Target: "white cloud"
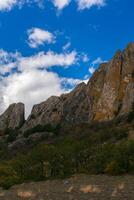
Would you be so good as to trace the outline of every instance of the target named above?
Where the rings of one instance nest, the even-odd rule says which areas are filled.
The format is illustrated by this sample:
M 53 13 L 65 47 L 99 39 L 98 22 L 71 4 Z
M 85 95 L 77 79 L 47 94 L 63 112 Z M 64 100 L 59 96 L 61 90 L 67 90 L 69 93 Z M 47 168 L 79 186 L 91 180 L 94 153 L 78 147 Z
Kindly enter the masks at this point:
M 67 91 L 69 87 L 69 92 L 70 90 L 71 89 L 75 86 L 84 81 L 80 79 L 68 78 L 61 78 L 61 82 L 65 89 L 66 87 Z
M 87 9 L 85 8 L 89 9 L 93 6 L 101 7 L 105 5 L 105 1 L 107 0 L 77 0 L 78 4 L 78 7 L 80 10 Z
M 83 58 L 82 59 L 84 63 L 88 62 L 90 60 L 87 54 L 83 54 Z
M 89 70 L 90 74 L 93 74 L 95 72 L 95 68 L 94 67 L 90 67 Z
M 30 57 L 24 57 L 20 54 L 18 52 L 14 53 L 9 53 L 0 49 L 1 54 L 0 55 L 0 95 L 1 93 L 0 100 L 0 114 L 12 103 L 21 102 L 25 103 L 26 107 L 26 118 L 28 115 L 33 105 L 45 100 L 52 95 L 59 95 L 62 93 L 67 91 L 63 85 L 64 79 L 57 74 L 53 72 L 47 71 L 47 69 L 54 66 L 58 66 L 65 67 L 75 64 L 77 61 L 77 52 L 66 53 L 56 54 L 58 53 L 50 52 L 46 53 L 42 52 Z M 68 84 L 74 87 L 79 80 L 68 80 Z M 4 76 L 8 73 L 8 76 Z
M 58 54 L 51 51 L 46 52 L 48 53 L 43 52 L 39 52 L 39 53 L 29 57 L 25 57 L 21 56 L 21 54 L 17 52 L 15 53 L 9 53 L 5 51 L 1 50 L 0 51 L 0 74 L 4 75 L 6 73 L 11 73 L 11 71 L 15 68 L 17 68 L 18 71 L 23 72 L 24 70 L 27 71 L 34 69 L 47 69 L 55 66 L 66 67 L 67 67 L 76 63 L 77 61 L 77 52 L 75 51 L 73 51 L 69 53 L 62 53 Z
M 98 58 L 94 60 L 91 64 L 91 68 L 90 66 L 89 69 L 90 74 L 93 74 L 95 72 L 96 68 L 96 65 L 98 68 L 98 65 L 102 64 L 100 63 L 108 62 L 101 59 L 103 58 L 99 57 Z
M 87 84 L 89 80 L 89 76 L 88 78 L 86 77 L 84 77 L 84 79 L 70 78 L 61 78 L 61 84 L 65 91 L 65 93 L 71 92 L 73 88 L 74 88 L 79 84 L 83 82 L 86 84 Z
M 60 95 L 63 91 L 60 84 L 60 79 L 57 75 L 57 74 L 51 72 L 35 70 L 30 70 L 32 71 L 25 71 L 22 73 L 17 73 L 13 74 L 2 81 L 2 89 L 1 94 L 3 98 L 1 103 L 0 104 L 2 104 L 2 110 L 0 111 L 4 111 L 11 103 L 17 102 L 21 102 L 25 103 L 26 109 L 26 117 L 27 117 L 31 110 L 33 105 L 41 102 L 45 100 L 52 95 Z
M 0 10 L 10 10 L 13 6 L 17 4 L 17 0 L 0 0 Z
M 28 43 L 31 48 L 37 48 L 37 47 L 46 43 L 51 44 L 49 43 L 54 43 L 55 39 L 55 36 L 50 32 L 49 31 L 38 28 L 31 28 L 33 29 L 29 29 L 27 32 L 28 36 Z
M 4 10 L 8 11 L 11 10 L 14 6 L 18 6 L 21 7 L 25 4 L 37 4 L 40 8 L 44 7 L 44 4 L 45 0 L 0 0 L 0 11 L 6 11 Z M 105 5 L 106 0 L 75 0 L 78 6 L 78 9 L 81 10 L 85 9 L 89 9 L 93 6 L 101 7 Z M 51 0 L 51 1 L 58 10 L 60 11 L 69 5 L 71 1 L 74 1 L 72 0 Z
M 67 6 L 68 6 L 71 0 L 52 0 L 54 4 L 55 7 L 59 10 L 61 10 Z
M 72 51 L 71 53 L 64 53 L 58 54 L 51 51 L 46 52 L 48 53 L 41 52 L 33 56 L 29 57 L 23 57 L 19 59 L 19 69 L 22 70 L 36 69 L 46 69 L 55 66 L 67 67 L 71 65 L 76 63 L 77 58 L 77 54 L 76 51 Z
M 101 57 L 99 57 L 93 61 L 92 64 L 93 66 L 98 65 L 102 63 L 106 62 L 108 61 L 104 61 Z
M 101 7 L 105 5 L 106 1 L 107 0 L 75 0 L 78 5 L 78 9 L 81 10 L 85 9 L 89 9 L 93 6 Z M 65 7 L 69 5 L 69 3 L 73 0 L 52 0 L 54 4 L 55 8 L 56 6 L 58 10 L 61 10 Z
M 3 74 L 9 73 L 11 72 L 13 68 L 15 68 L 17 64 L 17 60 L 21 57 L 21 54 L 17 52 L 13 53 L 9 53 L 1 49 L 0 50 L 0 75 L 5 75 Z
M 71 46 L 71 42 L 67 42 L 63 47 L 63 49 L 62 47 L 63 51 L 67 51 L 70 47 Z
M 45 0 L 0 0 L 0 11 L 10 11 L 14 6 L 18 6 L 20 8 L 25 4 L 29 4 L 27 5 L 32 4 L 34 4 L 32 3 L 37 4 L 41 9 L 43 6 L 43 1 Z

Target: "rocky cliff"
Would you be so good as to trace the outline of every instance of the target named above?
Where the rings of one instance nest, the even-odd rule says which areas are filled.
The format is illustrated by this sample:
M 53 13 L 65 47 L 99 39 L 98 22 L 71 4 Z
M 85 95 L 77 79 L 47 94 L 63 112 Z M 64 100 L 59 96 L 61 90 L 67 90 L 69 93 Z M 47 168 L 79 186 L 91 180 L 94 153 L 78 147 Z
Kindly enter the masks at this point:
M 119 51 L 118 51 L 110 62 L 101 65 L 100 67 L 89 81 L 87 87 L 88 95 L 90 99 L 92 107 L 91 111 L 93 120 L 101 121 L 106 120 L 110 120 L 118 116 L 125 115 L 129 113 L 132 107 L 132 105 L 134 101 L 134 43 L 130 43 L 127 47 L 123 52 Z
M 96 72 L 92 76 L 87 84 L 83 83 L 79 84 L 73 91 L 67 94 L 64 94 L 59 97 L 53 96 L 44 102 L 40 104 L 34 106 L 30 115 L 24 124 L 21 130 L 24 131 L 39 125 L 51 124 L 56 125 L 60 123 L 77 123 L 95 121 L 103 121 L 110 120 L 123 115 L 127 115 L 131 111 L 134 100 L 134 43 L 130 43 L 124 51 L 117 51 L 114 57 L 109 62 L 101 64 Z M 19 127 L 23 124 L 24 120 L 24 109 L 22 104 L 17 105 L 11 105 L 9 108 L 0 118 L 0 127 L 4 128 L 7 127 L 13 127 L 11 128 Z
M 38 105 L 34 106 L 31 113 L 29 117 L 22 128 L 23 131 L 28 130 L 26 129 L 32 128 L 38 125 L 42 125 L 49 124 L 56 125 L 60 123 L 79 123 L 85 121 L 86 123 L 89 119 L 89 116 L 90 112 L 88 100 L 87 91 L 86 92 L 87 87 L 85 83 L 80 83 L 74 90 L 68 94 L 64 94 L 59 97 L 53 96 L 51 97 L 46 101 Z
M 0 130 L 1 134 L 5 129 L 13 129 L 20 128 L 24 123 L 24 104 L 20 103 L 16 103 L 18 104 L 13 104 L 9 106 L 9 107 L 0 117 Z

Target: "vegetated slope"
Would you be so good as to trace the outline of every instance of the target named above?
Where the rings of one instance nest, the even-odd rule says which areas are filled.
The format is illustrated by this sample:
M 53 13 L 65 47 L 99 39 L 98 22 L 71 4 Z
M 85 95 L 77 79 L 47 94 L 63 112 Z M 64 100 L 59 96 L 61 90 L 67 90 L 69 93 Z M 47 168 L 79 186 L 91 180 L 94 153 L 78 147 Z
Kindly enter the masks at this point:
M 36 144 L 31 147 L 31 149 L 26 149 L 21 153 L 18 152 L 15 156 L 11 155 L 11 151 L 9 151 L 3 143 L 3 149 L 1 143 L 1 147 L 0 176 L 0 186 L 6 189 L 15 184 L 19 184 L 24 182 L 39 181 L 50 179 L 54 179 L 58 178 L 62 179 L 73 175 L 74 174 L 84 173 L 87 174 L 107 174 L 111 175 L 128 174 L 134 174 L 134 140 L 129 138 L 127 129 L 119 127 L 113 123 L 95 124 L 91 125 L 85 124 L 70 126 L 66 127 L 65 134 L 53 137 L 41 142 L 40 144 Z
M 134 90 L 134 43 L 132 43 L 122 52 L 118 51 L 114 57 L 110 62 L 102 64 L 89 81 L 87 85 L 83 83 L 77 86 L 71 93 L 63 95 L 59 97 L 52 97 L 39 105 L 35 105 L 28 119 L 24 122 L 24 105 L 20 103 L 11 105 L 4 114 L 0 116 L 0 128 L 1 132 L 0 145 L 0 186 L 6 189 L 15 184 L 26 182 L 68 177 L 74 174 L 84 173 L 89 174 L 108 174 L 112 175 L 125 174 L 134 174 Z

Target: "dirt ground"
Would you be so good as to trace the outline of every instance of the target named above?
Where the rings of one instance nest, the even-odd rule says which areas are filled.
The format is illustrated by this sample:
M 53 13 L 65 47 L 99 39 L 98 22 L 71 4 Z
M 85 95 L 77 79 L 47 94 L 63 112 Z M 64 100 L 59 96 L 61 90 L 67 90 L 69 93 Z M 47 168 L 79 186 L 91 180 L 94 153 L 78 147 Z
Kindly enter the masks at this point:
M 100 175 L 96 176 L 84 175 L 76 175 L 78 176 L 73 176 L 72 178 L 64 180 L 57 180 L 35 183 L 28 183 L 15 186 L 10 189 L 11 190 L 6 191 L 0 190 L 0 200 L 134 200 L 134 176 L 123 176 L 113 177 Z

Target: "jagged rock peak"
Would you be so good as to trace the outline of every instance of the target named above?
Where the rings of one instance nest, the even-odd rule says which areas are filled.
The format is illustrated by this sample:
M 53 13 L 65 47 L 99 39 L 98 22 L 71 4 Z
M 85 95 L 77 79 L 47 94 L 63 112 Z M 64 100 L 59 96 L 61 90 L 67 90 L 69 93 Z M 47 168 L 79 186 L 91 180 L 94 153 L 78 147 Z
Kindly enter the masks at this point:
M 113 57 L 109 62 L 103 63 L 100 66 L 95 72 L 87 84 L 83 83 L 79 84 L 76 88 L 69 93 L 59 96 L 61 97 L 53 96 L 48 99 L 40 104 L 34 106 L 30 115 L 22 127 L 22 131 L 36 127 L 38 125 L 52 124 L 53 125 L 68 123 L 79 123 L 95 121 L 105 121 L 113 119 L 127 114 L 131 111 L 132 105 L 134 102 L 134 43 L 130 43 L 123 52 L 118 50 Z M 8 127 L 18 127 L 23 124 L 24 120 L 23 114 L 24 110 L 23 105 L 20 110 L 15 106 L 12 107 L 13 112 L 9 111 L 12 109 L 10 107 L 0 118 L 0 127 L 5 127 L 8 123 Z M 18 114 L 16 114 L 15 107 L 17 110 Z M 17 115 L 19 116 L 17 119 Z
M 125 51 L 129 51 L 133 52 L 134 50 L 134 42 L 130 42 L 132 43 L 129 43 L 125 49 Z
M 111 61 L 100 66 L 100 68 L 96 71 L 91 79 L 88 84 L 88 95 L 90 98 L 92 102 L 92 107 L 91 111 L 92 115 L 92 119 L 98 121 L 110 120 L 118 116 L 124 115 L 129 113 L 132 107 L 132 105 L 134 101 L 134 43 L 130 43 L 124 51 L 122 51 L 118 50 Z
M 19 128 L 23 125 L 25 120 L 24 117 L 24 104 L 22 103 L 13 103 L 15 104 L 11 104 L 8 108 L 0 117 L 0 131 L 3 131 L 8 128 L 13 129 Z
M 60 123 L 76 123 L 83 122 L 83 120 L 87 121 L 89 117 L 89 111 L 88 100 L 86 92 L 86 84 L 84 83 L 80 83 L 74 90 L 69 93 L 65 94 L 63 94 L 59 97 L 53 96 L 48 99 L 44 102 L 40 104 L 34 106 L 30 115 L 26 122 L 22 128 L 23 132 L 38 125 L 40 125 L 51 124 L 56 125 Z
M 100 66 L 95 72 L 87 84 L 83 83 L 79 84 L 74 90 L 67 94 L 64 94 L 59 97 L 51 97 L 46 101 L 38 105 L 34 106 L 32 113 L 24 125 L 24 129 L 29 129 L 27 128 L 33 127 L 39 124 L 43 125 L 44 124 L 49 123 L 53 124 L 58 123 L 76 123 L 94 121 L 101 121 L 110 120 L 116 117 L 127 114 L 131 111 L 132 104 L 134 101 L 134 43 L 130 43 L 124 51 L 118 50 L 113 57 L 109 62 L 103 63 Z

